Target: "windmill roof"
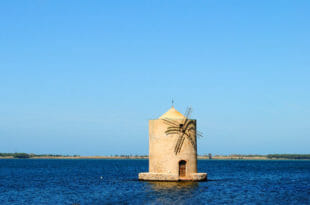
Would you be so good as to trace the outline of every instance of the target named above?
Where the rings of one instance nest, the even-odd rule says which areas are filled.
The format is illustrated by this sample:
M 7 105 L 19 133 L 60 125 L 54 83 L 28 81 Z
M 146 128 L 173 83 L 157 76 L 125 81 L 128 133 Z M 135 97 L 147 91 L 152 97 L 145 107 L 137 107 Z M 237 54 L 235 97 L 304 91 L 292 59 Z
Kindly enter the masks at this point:
M 186 117 L 178 111 L 173 107 L 171 107 L 167 112 L 162 115 L 159 119 L 165 119 L 163 118 L 174 119 L 183 119 Z

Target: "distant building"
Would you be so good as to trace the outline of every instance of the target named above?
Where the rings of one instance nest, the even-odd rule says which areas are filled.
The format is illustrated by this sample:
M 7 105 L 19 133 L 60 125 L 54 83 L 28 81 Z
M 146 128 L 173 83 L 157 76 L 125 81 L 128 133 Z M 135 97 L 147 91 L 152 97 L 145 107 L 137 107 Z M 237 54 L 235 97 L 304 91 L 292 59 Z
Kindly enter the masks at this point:
M 208 174 L 204 173 L 197 173 L 197 151 L 196 128 L 196 120 L 192 119 L 188 119 L 173 107 L 158 119 L 153 120 L 149 120 L 149 172 L 145 173 L 139 173 L 139 180 L 170 181 L 183 181 L 181 180 L 199 181 L 206 180 Z

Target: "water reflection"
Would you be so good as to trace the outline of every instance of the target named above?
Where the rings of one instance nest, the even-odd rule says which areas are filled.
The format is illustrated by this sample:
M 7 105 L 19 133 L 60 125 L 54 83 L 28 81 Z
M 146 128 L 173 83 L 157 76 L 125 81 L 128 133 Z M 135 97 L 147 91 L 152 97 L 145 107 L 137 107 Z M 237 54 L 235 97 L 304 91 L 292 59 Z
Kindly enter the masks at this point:
M 198 182 L 147 182 L 151 189 L 150 195 L 149 195 L 152 200 L 155 204 L 182 204 L 187 203 L 189 199 L 193 198 L 197 190 L 198 190 L 199 184 Z
M 199 184 L 197 183 L 199 182 L 147 182 L 151 187 L 154 191 L 169 190 L 169 189 L 178 190 L 182 189 L 183 190 L 189 190 L 197 188 Z

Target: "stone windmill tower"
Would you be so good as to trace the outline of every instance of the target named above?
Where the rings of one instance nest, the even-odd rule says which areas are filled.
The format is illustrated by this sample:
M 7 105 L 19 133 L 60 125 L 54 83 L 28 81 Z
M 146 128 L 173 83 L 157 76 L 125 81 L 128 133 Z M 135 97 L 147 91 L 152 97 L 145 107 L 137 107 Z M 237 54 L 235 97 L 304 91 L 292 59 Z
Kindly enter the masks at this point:
M 149 120 L 149 172 L 145 173 L 139 173 L 139 180 L 160 181 L 180 181 L 184 180 L 193 181 L 202 181 L 207 179 L 207 173 L 197 173 L 197 141 L 196 137 L 197 133 L 196 128 L 196 120 L 188 118 L 191 111 L 189 108 L 184 116 L 172 106 L 169 110 L 158 119 L 153 120 Z

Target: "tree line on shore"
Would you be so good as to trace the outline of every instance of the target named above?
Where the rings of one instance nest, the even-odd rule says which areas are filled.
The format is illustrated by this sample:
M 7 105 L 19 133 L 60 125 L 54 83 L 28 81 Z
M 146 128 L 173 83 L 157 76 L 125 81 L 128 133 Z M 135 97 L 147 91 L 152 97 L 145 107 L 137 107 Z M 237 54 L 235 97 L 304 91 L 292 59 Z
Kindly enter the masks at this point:
M 31 154 L 25 153 L 0 153 L 0 157 L 9 157 L 18 158 L 22 158 L 27 159 L 25 158 L 30 158 L 37 157 L 35 158 L 41 157 L 45 158 L 52 157 L 50 158 L 57 157 L 80 157 L 80 155 L 68 155 L 50 154 L 35 154 L 29 153 Z M 109 157 L 114 158 L 112 157 L 119 158 L 146 158 L 149 156 L 147 155 L 131 155 L 133 154 L 127 155 L 121 155 L 115 154 L 117 155 L 103 156 L 105 157 Z
M 244 158 L 259 157 L 263 157 L 269 159 L 310 159 L 310 154 L 278 154 L 258 155 L 244 155 L 234 154 L 232 155 L 225 155 L 223 156 L 230 157 Z M 0 153 L 0 157 L 5 157 L 22 158 L 27 159 L 25 158 L 41 157 L 45 158 L 52 157 L 50 158 L 57 157 L 80 157 L 80 155 L 69 155 L 49 154 L 38 154 L 18 153 Z M 146 158 L 149 156 L 147 155 L 135 155 L 129 154 L 131 155 L 110 155 L 109 157 L 114 158 L 112 157 L 119 158 Z M 201 155 L 202 157 L 206 157 L 210 159 L 215 158 L 219 155 L 215 155 L 213 158 L 211 154 L 207 154 L 209 155 Z
M 310 154 L 269 154 L 265 156 L 269 159 L 284 159 L 282 158 L 287 159 L 310 159 Z
M 80 155 L 67 155 L 51 154 L 34 154 L 30 153 L 32 154 L 24 153 L 0 153 L 0 157 L 7 157 L 20 158 L 24 158 L 41 157 L 77 157 Z
M 257 157 L 259 158 L 276 159 L 310 159 L 310 154 L 275 154 L 259 155 L 255 154 L 245 155 L 237 154 L 233 154 L 231 155 L 215 155 L 214 158 L 221 157 L 225 157 L 238 158 L 242 159 L 243 158 L 253 158 Z M 203 157 L 207 157 L 211 158 L 211 154 L 207 155 L 203 155 Z

